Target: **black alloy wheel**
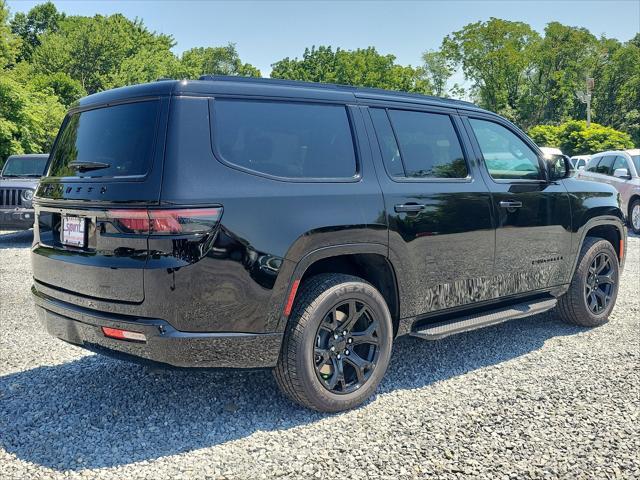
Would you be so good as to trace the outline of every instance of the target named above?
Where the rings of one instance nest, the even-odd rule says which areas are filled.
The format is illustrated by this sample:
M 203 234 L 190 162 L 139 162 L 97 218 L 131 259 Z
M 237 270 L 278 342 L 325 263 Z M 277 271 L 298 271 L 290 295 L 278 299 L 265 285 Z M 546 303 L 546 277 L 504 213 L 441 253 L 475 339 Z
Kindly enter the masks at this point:
M 314 349 L 315 371 L 325 388 L 332 392 L 341 394 L 350 393 L 360 388 L 370 377 L 375 367 L 380 352 L 378 333 L 379 322 L 374 316 L 371 309 L 366 303 L 354 299 L 338 304 L 326 314 L 318 329 Z
M 281 353 L 274 372 L 277 383 L 284 394 L 298 404 L 321 412 L 338 412 L 358 406 L 374 394 L 389 364 L 394 334 L 393 321 L 385 298 L 372 284 L 356 276 L 339 273 L 322 273 L 302 280 L 284 335 Z
M 595 314 L 599 314 L 605 310 L 609 305 L 616 287 L 615 271 L 612 264 L 612 260 L 607 252 L 600 252 L 593 260 L 588 270 L 588 275 L 585 284 L 585 300 L 590 311 Z

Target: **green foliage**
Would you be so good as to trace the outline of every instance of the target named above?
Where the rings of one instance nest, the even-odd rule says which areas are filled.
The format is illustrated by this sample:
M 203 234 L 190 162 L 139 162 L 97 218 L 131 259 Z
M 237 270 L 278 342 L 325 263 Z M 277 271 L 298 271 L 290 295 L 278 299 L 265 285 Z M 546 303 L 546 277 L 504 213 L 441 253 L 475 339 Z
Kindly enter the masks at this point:
M 466 78 L 473 82 L 473 90 L 481 106 L 498 113 L 507 113 L 517 109 L 524 82 L 526 70 L 530 62 L 528 47 L 539 39 L 539 35 L 526 23 L 508 21 L 490 17 L 489 21 L 472 23 L 445 37 L 442 44 L 442 55 L 456 65 L 460 65 Z
M 0 0 L 0 71 L 8 68 L 14 65 L 17 53 L 20 46 L 20 41 L 16 36 L 12 34 L 11 30 L 8 24 L 9 11 L 4 0 Z
M 183 72 L 183 76 L 196 79 L 200 76 L 206 74 L 260 77 L 260 71 L 252 65 L 242 62 L 233 43 L 230 43 L 225 46 L 219 47 L 209 47 L 205 48 L 201 47 L 193 48 L 184 52 L 181 58 L 181 67 Z
M 64 108 L 50 91 L 42 91 L 23 86 L 14 79 L 10 73 L 0 73 L 0 166 L 10 154 L 48 152 L 52 142 L 58 130 L 64 114 Z
M 51 1 L 45 3 L 34 7 L 26 14 L 22 13 L 17 13 L 10 22 L 11 30 L 13 33 L 22 39 L 20 50 L 17 57 L 17 61 L 30 60 L 34 49 L 40 45 L 40 36 L 46 32 L 54 32 L 58 30 L 59 22 L 66 16 L 58 12 L 55 6 Z
M 519 104 L 521 119 L 527 124 L 545 122 L 559 122 L 567 119 L 585 116 L 585 107 L 576 97 L 576 91 L 585 89 L 585 79 L 588 73 L 595 69 L 598 61 L 601 46 L 597 38 L 586 29 L 567 26 L 552 21 L 546 26 L 544 37 L 531 44 L 528 50 L 529 61 L 525 84 Z
M 431 50 L 424 53 L 422 57 L 424 64 L 423 68 L 426 76 L 432 86 L 432 90 L 434 95 L 443 97 L 447 95 L 447 83 L 449 79 L 453 74 L 455 69 L 451 61 L 444 55 L 442 51 L 437 51 Z
M 305 49 L 302 59 L 296 59 L 285 58 L 272 65 L 271 77 L 284 79 L 341 84 L 430 94 L 433 91 L 423 68 L 417 68 L 395 64 L 395 55 L 382 55 L 373 47 L 351 51 L 338 48 L 334 51 L 330 46 L 315 47 Z
M 170 50 L 174 44 L 173 38 L 167 35 L 157 34 L 149 31 L 140 20 L 132 21 L 119 14 L 109 16 L 79 17 L 68 17 L 60 21 L 58 31 L 45 33 L 40 37 L 41 45 L 33 52 L 32 63 L 35 72 L 48 75 L 63 72 L 78 82 L 88 94 L 117 86 L 154 80 L 159 73 L 164 75 L 176 66 L 176 60 Z
M 629 134 L 593 122 L 588 129 L 585 121 L 572 120 L 557 126 L 549 125 L 542 125 L 531 128 L 528 133 L 539 146 L 546 146 L 559 147 L 566 155 L 591 154 L 607 150 L 611 150 L 633 148 L 633 142 Z
M 640 146 L 640 32 L 631 40 L 625 44 L 616 43 L 610 48 L 601 68 L 597 70 L 594 106 L 599 121 L 630 133 L 636 145 Z
M 529 129 L 528 134 L 531 138 L 538 146 L 553 147 L 557 147 L 560 143 L 560 139 L 559 135 L 560 131 L 560 127 L 555 125 L 538 125 Z

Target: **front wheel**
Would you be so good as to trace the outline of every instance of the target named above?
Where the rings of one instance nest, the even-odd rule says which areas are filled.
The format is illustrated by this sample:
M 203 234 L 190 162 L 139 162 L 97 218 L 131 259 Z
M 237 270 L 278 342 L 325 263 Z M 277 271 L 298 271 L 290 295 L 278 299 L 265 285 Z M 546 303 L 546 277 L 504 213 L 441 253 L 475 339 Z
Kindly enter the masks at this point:
M 640 234 L 640 199 L 636 199 L 630 207 L 629 212 L 629 223 L 633 232 L 636 234 Z
M 587 327 L 594 327 L 606 323 L 615 303 L 618 291 L 619 273 L 618 257 L 611 243 L 601 238 L 587 237 L 582 247 L 577 267 L 568 291 L 558 301 L 557 311 L 562 319 L 571 323 Z
M 280 357 L 274 373 L 280 389 L 292 400 L 306 407 L 323 412 L 335 412 L 350 409 L 360 404 L 373 394 L 387 369 L 391 353 L 393 328 L 388 306 L 379 291 L 359 277 L 341 274 L 321 274 L 305 281 L 302 285 L 286 330 Z

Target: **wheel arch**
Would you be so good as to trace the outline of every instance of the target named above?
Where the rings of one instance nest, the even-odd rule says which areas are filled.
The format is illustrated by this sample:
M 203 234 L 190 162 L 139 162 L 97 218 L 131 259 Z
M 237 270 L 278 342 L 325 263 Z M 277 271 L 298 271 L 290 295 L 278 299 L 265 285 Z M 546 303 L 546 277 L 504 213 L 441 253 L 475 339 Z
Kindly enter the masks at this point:
M 618 257 L 621 271 L 624 264 L 627 244 L 626 227 L 620 218 L 616 216 L 604 216 L 590 219 L 583 227 L 581 231 L 575 252 L 575 256 L 571 273 L 572 278 L 579 261 L 579 254 L 586 237 L 597 237 L 606 240 L 611 243 Z
M 288 318 L 286 305 L 294 303 L 300 286 L 309 278 L 320 273 L 343 273 L 357 276 L 371 283 L 382 295 L 387 303 L 391 314 L 395 336 L 398 330 L 400 314 L 400 301 L 396 271 L 388 256 L 388 249 L 386 245 L 370 243 L 358 243 L 323 247 L 306 254 L 297 264 L 289 283 L 280 321 L 279 330 L 284 329 Z
M 628 202 L 626 216 L 627 214 L 627 220 L 630 225 L 631 223 L 631 209 L 633 205 L 633 204 L 636 200 L 640 200 L 640 193 L 634 193 L 630 198 Z

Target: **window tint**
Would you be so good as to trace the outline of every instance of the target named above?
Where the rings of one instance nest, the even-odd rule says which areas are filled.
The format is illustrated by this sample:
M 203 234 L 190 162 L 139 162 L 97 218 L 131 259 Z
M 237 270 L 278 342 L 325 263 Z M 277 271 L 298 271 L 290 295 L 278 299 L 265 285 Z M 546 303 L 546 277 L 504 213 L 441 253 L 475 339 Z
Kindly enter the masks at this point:
M 640 155 L 635 155 L 631 156 L 633 162 L 637 173 L 640 173 Z
M 606 156 L 601 159 L 596 168 L 595 172 L 600 174 L 607 175 L 611 175 L 611 169 L 615 156 Z
M 603 157 L 595 157 L 597 158 L 592 158 L 589 162 L 586 167 L 586 170 L 590 172 L 596 172 L 598 164 Z
M 617 156 L 614 161 L 611 168 L 611 174 L 612 176 L 616 169 L 618 169 L 622 168 L 627 169 L 628 172 L 629 170 L 629 166 L 628 166 L 626 158 L 625 158 L 621 156 Z
M 537 154 L 522 140 L 510 130 L 496 123 L 477 119 L 469 119 L 479 144 L 485 163 L 490 174 L 495 179 L 541 179 L 541 169 Z
M 386 110 L 375 108 L 370 110 L 372 118 L 374 124 L 383 161 L 389 175 L 396 177 L 401 177 L 405 175 L 399 149 L 392 129 L 387 116 Z
M 50 176 L 63 177 L 69 176 L 94 177 L 142 175 L 148 171 L 154 143 L 159 105 L 159 101 L 148 101 L 119 105 L 91 110 L 73 114 L 68 118 L 59 136 L 54 150 L 51 154 Z M 109 167 L 80 172 L 69 166 L 70 162 L 101 162 Z
M 406 176 L 413 178 L 465 178 L 468 174 L 467 167 L 458 138 L 449 115 L 396 110 L 389 110 L 389 114 L 399 145 Z
M 218 99 L 213 102 L 212 134 L 216 148 L 224 160 L 235 165 L 258 172 L 281 177 L 298 178 L 350 178 L 356 174 L 356 162 L 352 136 L 345 106 Z

